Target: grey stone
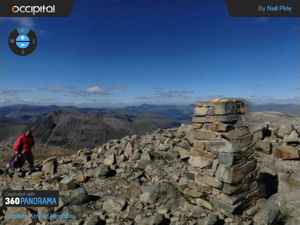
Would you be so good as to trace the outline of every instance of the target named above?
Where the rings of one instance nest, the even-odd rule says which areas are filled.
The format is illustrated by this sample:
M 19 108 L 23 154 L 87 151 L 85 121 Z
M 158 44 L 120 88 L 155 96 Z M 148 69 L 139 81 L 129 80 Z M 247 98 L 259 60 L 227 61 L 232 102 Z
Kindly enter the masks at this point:
M 220 132 L 226 132 L 234 129 L 234 126 L 230 124 L 226 124 L 218 122 L 214 122 L 216 123 L 212 123 L 209 125 L 209 129 L 213 131 Z
M 249 186 L 257 186 L 257 184 L 255 181 L 250 184 L 244 183 L 244 182 L 234 185 L 229 184 L 225 183 L 224 184 L 222 190 L 223 193 L 229 195 L 231 195 L 245 191 L 249 189 Z
M 217 199 L 217 203 L 219 207 L 223 209 L 232 214 L 236 213 L 242 206 L 243 202 L 240 202 L 234 205 L 232 205 L 229 203 L 225 201 L 219 199 L 218 201 Z
M 140 224 L 143 225 L 157 225 L 161 224 L 164 218 L 163 215 L 159 214 L 156 214 L 148 218 L 143 219 L 142 223 Z
M 131 157 L 133 154 L 133 148 L 131 144 L 132 143 L 128 143 L 126 146 L 124 153 L 127 157 Z
M 195 107 L 194 110 L 194 115 L 197 116 L 203 116 L 207 115 L 207 113 L 209 109 L 208 107 Z
M 209 201 L 208 203 L 208 201 L 201 198 L 198 198 L 194 199 L 194 200 L 197 206 L 203 207 L 210 210 L 211 211 L 213 207 Z
M 201 130 L 196 130 L 194 131 L 194 135 L 197 140 L 201 140 L 216 141 L 220 141 L 222 140 L 221 135 L 220 133 L 212 131 L 200 129 Z
M 296 144 L 300 143 L 300 139 L 298 133 L 294 130 L 289 134 L 291 135 L 289 135 L 285 138 L 285 142 L 288 143 L 296 143 Z
M 84 187 L 80 187 L 78 188 L 73 191 L 72 192 L 71 196 L 72 200 L 71 203 L 74 204 L 78 204 L 85 203 L 89 198 L 89 196 L 85 188 Z
M 186 175 L 187 179 L 191 180 L 195 180 L 195 174 L 193 173 L 188 172 Z
M 278 136 L 279 137 L 284 138 L 284 136 L 288 135 L 292 132 L 293 128 L 291 124 L 287 123 L 289 124 L 282 124 L 279 129 L 277 134 Z
M 42 168 L 42 172 L 46 175 L 53 176 L 56 171 L 56 161 L 54 160 L 55 161 L 51 161 L 44 164 Z
M 226 133 L 222 133 L 222 135 L 226 137 L 226 139 L 231 140 L 229 141 L 238 140 L 245 136 L 250 134 L 250 129 L 249 131 L 248 127 L 240 127 L 236 128 Z
M 196 182 L 197 182 L 201 184 L 206 184 L 206 185 L 214 187 L 218 189 L 221 189 L 223 185 L 223 183 L 219 181 L 219 180 L 214 177 L 206 176 L 201 174 L 197 174 L 196 179 L 195 178 Z
M 198 117 L 194 117 L 192 121 L 194 123 L 209 123 L 218 122 L 216 121 L 223 123 L 235 123 L 239 121 L 242 123 L 243 119 L 244 120 L 242 116 L 238 115 L 224 115 L 222 116 L 214 116 Z
M 257 191 L 257 187 L 258 187 L 256 182 L 253 182 L 251 185 L 247 184 L 246 187 L 245 191 L 240 191 L 234 195 L 229 195 L 222 193 L 219 196 L 218 194 L 218 199 L 219 199 L 230 204 L 231 205 L 235 205 L 243 201 L 247 200 L 248 195 L 254 192 L 256 193 Z
M 215 114 L 218 115 L 235 114 L 243 113 L 244 111 L 244 104 L 240 102 L 241 103 L 231 102 L 218 102 L 220 103 L 215 103 Z
M 102 177 L 107 175 L 110 171 L 110 170 L 109 166 L 101 164 L 98 168 L 95 169 L 95 177 Z
M 143 202 L 151 202 L 149 203 L 156 201 L 159 196 L 160 186 L 160 184 L 158 183 L 156 184 L 149 185 L 145 186 L 142 186 L 142 195 L 140 196 L 140 200 Z
M 272 201 L 264 199 L 259 199 L 256 204 L 257 204 L 258 209 L 256 214 L 254 216 L 253 220 L 255 225 L 260 225 L 265 224 L 267 225 L 278 224 L 280 217 L 280 210 L 277 205 L 275 205 Z
M 79 186 L 78 183 L 76 183 L 75 179 L 71 177 L 66 177 L 62 179 L 59 183 L 59 189 L 65 191 L 74 189 L 78 187 Z
M 218 154 L 218 159 L 220 163 L 225 164 L 229 166 L 233 166 L 231 165 L 235 164 L 236 160 L 235 155 L 231 154 L 221 153 Z
M 212 164 L 212 160 L 201 156 L 190 156 L 189 161 L 188 159 L 189 164 L 193 166 L 193 167 L 200 168 L 210 168 Z
M 201 224 L 202 225 L 215 225 L 218 221 L 218 216 L 213 214 L 209 214 L 208 216 L 202 219 L 199 219 L 198 222 L 199 225 Z
M 84 224 L 85 225 L 97 225 L 101 224 L 101 221 L 98 215 L 96 215 L 92 214 L 94 215 L 89 215 L 89 216 L 86 220 Z M 103 222 L 102 223 L 103 225 Z
M 262 141 L 258 141 L 255 146 L 256 146 L 256 148 L 268 154 L 272 153 L 271 152 L 271 143 L 270 141 L 260 140 Z
M 161 143 L 160 145 L 159 143 L 158 150 L 159 151 L 165 151 L 169 150 L 170 146 L 167 144 L 165 144 Z
M 104 165 L 110 166 L 114 164 L 115 162 L 115 155 L 114 154 L 110 154 L 109 156 L 104 159 Z
M 141 154 L 141 158 L 139 158 L 143 161 L 150 162 L 151 160 L 151 158 L 149 154 L 150 153 L 144 152 Z
M 238 165 L 231 167 L 227 166 L 223 164 L 220 164 L 216 172 L 216 178 L 221 181 L 227 183 L 231 184 L 239 182 L 245 178 L 249 172 L 250 172 L 256 168 L 256 161 L 255 159 L 253 160 L 248 162 L 242 165 Z
M 116 198 L 110 198 L 104 202 L 103 205 L 103 210 L 104 210 L 109 213 L 116 213 L 122 211 L 122 210 L 126 204 L 126 201 L 124 199 Z
M 219 152 L 232 153 L 236 153 L 241 151 L 241 147 L 240 149 L 237 143 L 235 143 L 224 140 L 221 141 L 210 141 L 209 143 L 209 147 L 213 150 Z
M 300 125 L 298 125 L 294 124 L 294 129 L 298 132 L 296 133 L 300 134 Z
M 190 157 L 190 153 L 186 150 L 180 147 L 177 147 L 176 150 L 177 150 L 179 154 L 181 159 L 188 159 Z

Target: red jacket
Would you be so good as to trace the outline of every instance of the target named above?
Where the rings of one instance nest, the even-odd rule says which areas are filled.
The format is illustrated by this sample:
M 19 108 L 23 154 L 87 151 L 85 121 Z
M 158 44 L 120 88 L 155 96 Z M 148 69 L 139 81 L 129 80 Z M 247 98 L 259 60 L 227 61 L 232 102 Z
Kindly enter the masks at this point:
M 16 141 L 14 146 L 14 150 L 17 154 L 20 151 L 22 151 L 22 154 L 31 154 L 31 148 L 33 147 L 34 143 L 34 139 L 32 135 L 28 136 L 30 137 L 25 137 L 25 136 L 23 133 Z

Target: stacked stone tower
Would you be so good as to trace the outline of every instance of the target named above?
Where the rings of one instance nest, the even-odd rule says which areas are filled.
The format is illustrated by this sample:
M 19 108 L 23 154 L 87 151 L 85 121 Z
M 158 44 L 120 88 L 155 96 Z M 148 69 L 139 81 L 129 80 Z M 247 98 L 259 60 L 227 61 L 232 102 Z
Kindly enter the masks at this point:
M 253 201 L 258 193 L 257 184 L 255 180 L 256 172 L 256 161 L 253 156 L 253 144 L 252 137 L 245 121 L 245 107 L 243 101 L 236 99 L 217 99 L 211 102 L 197 102 L 195 106 L 193 122 L 194 142 L 189 161 L 190 169 L 187 175 L 188 181 L 188 188 L 185 192 L 193 197 L 195 202 L 209 208 L 231 214 L 239 213 Z

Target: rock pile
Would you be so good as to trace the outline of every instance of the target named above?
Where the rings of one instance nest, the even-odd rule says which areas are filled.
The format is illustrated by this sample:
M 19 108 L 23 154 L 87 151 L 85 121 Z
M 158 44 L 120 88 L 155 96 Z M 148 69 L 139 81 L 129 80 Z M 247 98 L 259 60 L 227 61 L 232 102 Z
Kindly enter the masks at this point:
M 127 136 L 119 140 L 113 140 L 93 150 L 83 149 L 73 156 L 53 157 L 36 163 L 36 171 L 30 175 L 25 169 L 10 176 L 0 169 L 0 196 L 3 189 L 26 190 L 59 190 L 60 200 L 58 207 L 44 208 L 29 207 L 5 208 L 0 200 L 0 225 L 62 225 L 94 225 L 98 224 L 119 225 L 217 225 L 221 224 L 230 225 L 299 225 L 300 201 L 300 162 L 295 160 L 284 160 L 257 151 L 255 155 L 257 162 L 253 157 L 253 141 L 244 118 L 244 104 L 238 100 L 224 99 L 206 103 L 197 103 L 195 109 L 195 117 L 192 125 L 182 125 L 181 127 L 161 130 L 139 137 L 137 135 Z M 35 214 L 74 215 L 74 219 L 33 218 Z M 27 219 L 10 219 L 5 216 L 13 214 L 29 215 Z M 260 198 L 252 207 L 246 208 L 257 196 L 257 182 Z M 242 215 L 237 213 L 243 211 Z
M 260 150 L 267 154 L 271 154 L 278 158 L 287 159 L 299 159 L 300 157 L 299 153 L 300 149 L 300 126 L 295 124 L 290 123 L 276 124 L 271 124 L 267 123 L 264 127 L 253 132 L 256 145 L 256 149 Z
M 188 179 L 188 187 L 185 193 L 193 197 L 196 202 L 200 202 L 207 208 L 229 213 L 235 213 L 240 212 L 249 205 L 258 194 L 257 184 L 255 180 L 256 172 L 256 160 L 253 153 L 253 140 L 244 118 L 245 111 L 243 102 L 236 99 L 217 99 L 211 102 L 197 102 L 195 108 L 193 121 L 194 141 L 189 161 L 190 169 L 187 175 Z
M 105 224 L 132 225 L 155 225 L 172 224 L 176 225 L 197 224 L 205 225 L 214 224 L 247 225 L 251 224 L 251 219 L 231 218 L 217 212 L 212 212 L 209 206 L 199 199 L 195 202 L 193 198 L 185 194 L 187 183 L 188 160 L 190 156 L 191 147 L 194 139 L 191 125 L 182 125 L 181 127 L 161 130 L 139 137 L 135 135 L 125 137 L 119 140 L 113 140 L 94 150 L 88 150 L 84 149 L 69 157 L 52 157 L 37 164 L 37 171 L 31 174 L 26 171 L 16 173 L 11 177 L 5 174 L 0 175 L 0 190 L 10 188 L 17 190 L 23 189 L 30 190 L 34 189 L 45 190 L 59 190 L 60 196 L 60 207 L 48 208 L 4 208 L 0 200 L 0 224 L 11 225 L 44 224 L 51 225 L 64 224 L 77 225 L 82 224 L 86 225 Z M 47 214 L 74 215 L 76 219 L 49 219 L 45 218 L 33 219 L 29 216 L 36 214 Z M 5 219 L 5 215 L 18 213 L 28 215 L 28 219 Z

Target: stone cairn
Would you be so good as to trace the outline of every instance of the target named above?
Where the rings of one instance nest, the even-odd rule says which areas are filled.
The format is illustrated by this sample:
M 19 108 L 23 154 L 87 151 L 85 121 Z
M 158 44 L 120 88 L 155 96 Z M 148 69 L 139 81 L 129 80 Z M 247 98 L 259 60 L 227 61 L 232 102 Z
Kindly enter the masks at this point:
M 197 102 L 195 106 L 193 122 L 194 143 L 191 151 L 191 155 L 189 161 L 189 171 L 187 175 L 188 181 L 188 187 L 185 192 L 190 196 L 195 203 L 210 209 L 230 215 L 240 213 L 251 204 L 258 194 L 257 182 L 255 181 L 256 173 L 256 161 L 253 155 L 253 139 L 245 120 L 245 107 L 243 101 L 236 99 L 217 99 L 210 102 Z

